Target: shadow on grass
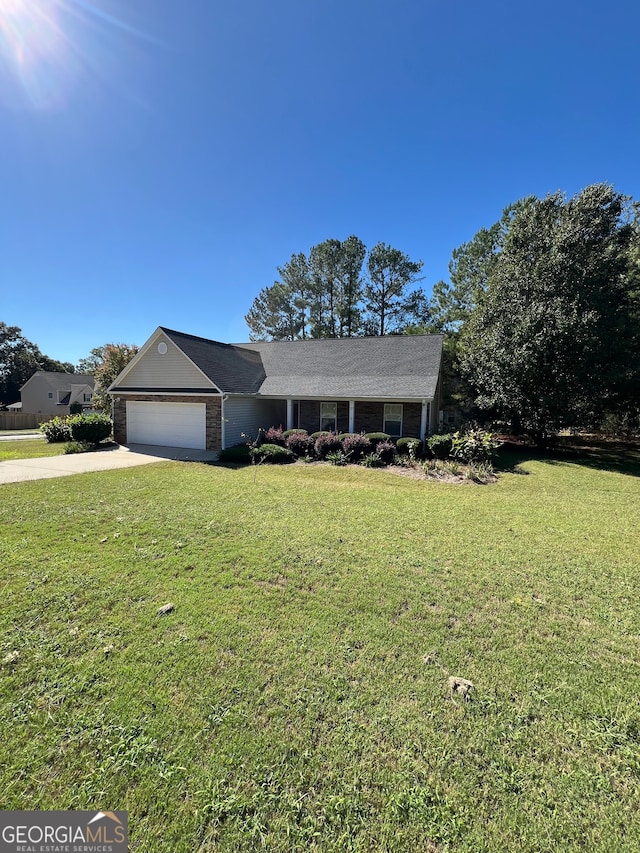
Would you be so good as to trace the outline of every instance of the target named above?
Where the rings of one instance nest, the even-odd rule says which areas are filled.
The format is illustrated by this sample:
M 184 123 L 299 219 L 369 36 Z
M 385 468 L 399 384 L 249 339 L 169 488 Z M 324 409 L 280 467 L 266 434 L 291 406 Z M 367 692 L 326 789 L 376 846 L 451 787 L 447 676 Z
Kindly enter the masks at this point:
M 640 476 L 640 443 L 609 440 L 586 436 L 559 437 L 553 445 L 544 449 L 539 449 L 532 445 L 528 445 L 505 442 L 498 452 L 494 466 L 498 472 L 522 474 L 528 473 L 520 467 L 522 463 L 532 459 L 543 461 L 551 465 L 555 464 L 570 463 L 582 465 L 598 470 L 620 473 L 636 477 Z

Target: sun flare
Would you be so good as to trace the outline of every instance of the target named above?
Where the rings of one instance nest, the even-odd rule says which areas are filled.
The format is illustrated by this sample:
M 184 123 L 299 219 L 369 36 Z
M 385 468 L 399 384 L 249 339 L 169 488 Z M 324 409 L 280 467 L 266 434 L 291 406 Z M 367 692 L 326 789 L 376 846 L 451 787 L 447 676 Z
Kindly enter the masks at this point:
M 64 100 L 75 83 L 92 75 L 105 78 L 116 65 L 122 63 L 128 39 L 156 41 L 149 36 L 110 14 L 108 2 L 90 3 L 85 0 L 0 0 L 0 103 L 33 108 L 52 108 Z

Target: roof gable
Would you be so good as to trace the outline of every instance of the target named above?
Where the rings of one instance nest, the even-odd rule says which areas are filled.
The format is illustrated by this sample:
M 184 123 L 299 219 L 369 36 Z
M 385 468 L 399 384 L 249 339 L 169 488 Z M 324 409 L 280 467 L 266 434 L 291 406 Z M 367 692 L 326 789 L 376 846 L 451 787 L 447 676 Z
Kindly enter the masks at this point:
M 209 393 L 220 391 L 212 379 L 206 375 L 197 363 L 192 360 L 186 350 L 174 342 L 164 329 L 158 328 L 150 338 L 114 381 L 108 391 L 121 390 L 154 391 L 176 389 Z
M 225 393 L 258 393 L 266 376 L 260 353 L 241 345 L 226 344 L 167 329 L 161 327 L 163 332 Z
M 70 390 L 72 384 L 82 383 L 88 385 L 93 389 L 95 385 L 95 379 L 93 375 L 85 374 L 80 374 L 37 370 L 22 386 L 21 390 L 34 380 L 53 391 L 64 390 Z

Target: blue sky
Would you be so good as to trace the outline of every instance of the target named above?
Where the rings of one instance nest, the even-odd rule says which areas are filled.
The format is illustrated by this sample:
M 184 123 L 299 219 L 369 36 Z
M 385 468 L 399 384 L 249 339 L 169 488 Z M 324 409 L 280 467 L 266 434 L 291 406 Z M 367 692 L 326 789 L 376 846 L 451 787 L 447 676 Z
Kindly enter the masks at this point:
M 541 195 L 560 189 L 570 194 L 601 180 L 640 200 L 640 4 L 635 0 L 539 0 L 535 3 L 453 0 L 232 0 L 0 0 L 0 163 L 3 204 L 0 209 L 0 320 L 18 327 L 50 357 L 74 362 L 105 341 L 142 344 L 158 324 L 227 342 L 249 339 L 243 318 L 260 289 L 277 278 L 277 266 L 326 238 L 358 235 L 369 247 L 382 240 L 424 261 L 425 288 L 445 277 L 452 250 L 498 218 L 504 206 L 529 193 Z

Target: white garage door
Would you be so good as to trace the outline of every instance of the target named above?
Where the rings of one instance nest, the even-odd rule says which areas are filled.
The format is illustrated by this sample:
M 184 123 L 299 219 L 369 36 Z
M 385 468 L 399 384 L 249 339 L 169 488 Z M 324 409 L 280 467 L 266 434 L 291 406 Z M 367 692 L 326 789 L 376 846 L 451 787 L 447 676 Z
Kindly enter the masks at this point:
M 202 449 L 206 449 L 206 407 L 204 403 L 163 403 L 132 401 L 126 402 L 127 421 L 127 441 L 131 443 Z

